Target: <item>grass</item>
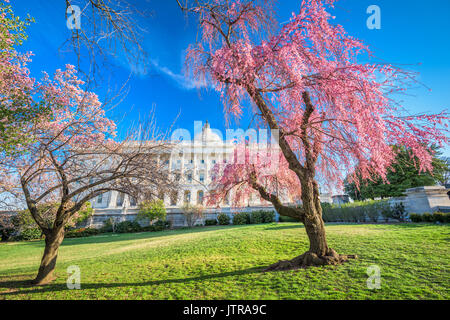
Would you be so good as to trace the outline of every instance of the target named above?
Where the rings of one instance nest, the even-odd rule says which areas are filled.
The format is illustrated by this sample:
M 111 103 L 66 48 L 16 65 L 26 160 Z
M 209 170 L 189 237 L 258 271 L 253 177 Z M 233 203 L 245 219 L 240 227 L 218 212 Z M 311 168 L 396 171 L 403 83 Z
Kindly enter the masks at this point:
M 339 266 L 331 266 L 284 272 L 262 273 L 262 268 L 281 259 L 290 259 L 308 249 L 308 241 L 303 225 L 295 223 L 275 224 L 195 228 L 196 229 L 132 234 L 106 235 L 84 238 L 65 239 L 60 250 L 56 272 L 57 279 L 49 286 L 31 287 L 27 282 L 35 276 L 43 249 L 43 241 L 35 241 L 0 244 L 0 299 L 449 299 L 449 254 L 450 226 L 425 224 L 359 225 L 327 225 L 328 244 L 340 253 L 357 254 L 360 258 Z M 66 285 L 67 269 L 72 264 L 81 268 L 81 290 L 69 290 Z M 381 268 L 381 289 L 369 290 L 367 286 L 367 267 L 375 264 Z

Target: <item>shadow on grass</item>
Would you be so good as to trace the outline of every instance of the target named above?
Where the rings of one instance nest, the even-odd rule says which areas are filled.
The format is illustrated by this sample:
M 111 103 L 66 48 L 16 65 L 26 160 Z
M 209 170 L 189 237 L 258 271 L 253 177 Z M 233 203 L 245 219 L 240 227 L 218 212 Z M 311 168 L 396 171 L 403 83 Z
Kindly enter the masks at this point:
M 291 223 L 288 225 L 274 226 L 270 226 L 263 229 L 266 230 L 278 230 L 289 229 L 293 229 L 304 228 L 304 225 L 300 223 Z
M 68 246 L 88 244 L 108 243 L 117 241 L 140 240 L 160 237 L 195 233 L 216 231 L 221 229 L 238 228 L 243 226 L 231 226 L 218 226 L 196 227 L 192 228 L 167 230 L 163 231 L 151 232 L 125 233 L 106 233 L 88 237 L 72 238 L 65 238 L 61 246 Z M 30 241 L 9 242 L 12 245 L 18 244 L 22 245 L 31 246 L 44 247 L 44 240 L 34 240 Z
M 199 281 L 219 279 L 230 276 L 239 276 L 256 273 L 261 273 L 264 267 L 255 267 L 246 269 L 227 272 L 177 279 L 156 280 L 130 283 L 81 283 L 81 290 L 107 288 L 117 288 L 131 286 L 136 287 L 157 285 L 175 283 L 185 283 L 193 281 Z M 13 296 L 23 294 L 36 294 L 50 292 L 55 292 L 69 290 L 65 284 L 51 284 L 44 286 L 34 286 L 31 284 L 31 280 L 8 280 L 6 281 L 0 281 L 0 289 L 8 289 L 8 291 L 0 292 L 0 297 Z

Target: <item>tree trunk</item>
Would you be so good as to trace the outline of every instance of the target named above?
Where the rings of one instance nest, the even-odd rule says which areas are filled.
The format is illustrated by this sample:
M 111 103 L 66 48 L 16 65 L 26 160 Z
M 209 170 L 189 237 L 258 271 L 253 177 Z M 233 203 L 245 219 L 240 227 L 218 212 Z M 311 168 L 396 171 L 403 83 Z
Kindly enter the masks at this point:
M 53 272 L 55 268 L 59 248 L 64 238 L 64 227 L 60 227 L 56 228 L 53 228 L 49 234 L 45 236 L 45 248 L 37 276 L 33 281 L 33 284 L 38 285 L 42 285 L 47 284 L 54 280 L 53 276 Z
M 265 271 L 292 270 L 292 269 L 305 268 L 309 266 L 334 265 L 342 263 L 352 258 L 356 259 L 357 255 L 341 255 L 337 253 L 333 249 L 329 248 L 326 239 L 325 227 L 322 217 L 322 211 L 319 196 L 318 184 L 312 177 L 301 182 L 302 188 L 302 198 L 303 212 L 302 221 L 309 239 L 310 245 L 309 250 L 301 255 L 291 260 L 282 260 L 266 268 Z

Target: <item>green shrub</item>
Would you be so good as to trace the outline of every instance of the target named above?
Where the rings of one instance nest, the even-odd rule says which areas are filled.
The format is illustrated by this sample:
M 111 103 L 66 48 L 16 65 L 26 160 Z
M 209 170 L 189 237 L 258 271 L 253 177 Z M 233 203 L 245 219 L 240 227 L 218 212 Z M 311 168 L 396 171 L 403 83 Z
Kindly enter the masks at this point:
M 437 211 L 439 212 L 434 212 L 432 216 L 433 223 L 434 222 L 444 223 L 445 221 L 445 214 L 441 212 Z
M 163 200 L 158 199 L 156 200 L 145 200 L 138 204 L 139 210 L 135 220 L 140 221 L 148 221 L 151 225 L 154 220 L 164 220 L 166 217 L 166 209 Z
M 448 212 L 444 214 L 444 223 L 450 223 L 450 213 Z
M 96 235 L 100 233 L 100 230 L 93 228 L 81 228 L 77 229 L 71 230 L 65 233 L 65 238 L 71 238 L 86 237 Z
M 425 222 L 433 222 L 433 218 L 432 214 L 431 214 L 427 212 L 428 213 L 424 213 L 422 216 L 422 220 Z
M 396 203 L 393 207 L 391 213 L 391 217 L 402 222 L 405 221 L 407 214 L 404 206 L 402 202 L 398 203 Z
M 270 223 L 275 222 L 275 212 L 273 211 L 262 211 L 263 221 L 263 223 Z
M 249 224 L 250 222 L 250 215 L 246 212 L 241 212 L 239 213 L 235 213 L 233 216 L 233 225 L 240 225 Z
M 103 226 L 100 228 L 100 232 L 105 233 L 110 232 L 114 232 L 114 228 L 116 224 L 115 219 L 111 217 L 110 217 L 103 222 Z
M 39 239 L 42 237 L 42 233 L 40 229 L 38 228 L 27 228 L 23 230 L 22 230 L 18 238 L 21 240 L 28 240 Z
M 380 216 L 380 207 L 379 202 L 375 201 L 370 201 L 364 206 L 365 212 L 365 213 L 370 221 L 373 222 L 377 222 Z
M 208 226 L 217 225 L 217 223 L 218 223 L 216 219 L 206 219 L 205 221 L 205 225 Z
M 279 222 L 300 222 L 300 221 L 291 217 L 285 216 L 280 215 L 279 218 Z
M 417 223 L 422 222 L 422 215 L 414 213 L 412 213 L 409 215 L 409 219 L 410 218 L 412 222 Z
M 385 222 L 388 222 L 389 218 L 393 217 L 392 216 L 392 209 L 388 201 L 382 201 L 380 204 L 380 210 L 381 214 L 385 220 Z
M 139 223 L 135 221 L 125 221 L 118 223 L 115 227 L 115 232 L 120 233 L 127 233 L 138 232 L 143 231 L 143 230 Z
M 220 213 L 217 217 L 217 218 L 219 225 L 229 225 L 230 223 L 230 218 L 227 214 L 223 213 Z
M 264 222 L 264 212 L 262 211 L 252 211 L 250 215 L 250 223 L 253 224 L 260 224 Z

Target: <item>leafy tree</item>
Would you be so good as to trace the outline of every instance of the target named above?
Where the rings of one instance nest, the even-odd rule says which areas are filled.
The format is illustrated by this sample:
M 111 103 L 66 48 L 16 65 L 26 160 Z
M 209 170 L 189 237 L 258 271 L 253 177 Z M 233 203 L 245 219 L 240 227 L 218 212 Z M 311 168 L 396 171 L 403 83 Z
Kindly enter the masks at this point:
M 354 256 L 340 255 L 328 246 L 320 204 L 318 179 L 341 185 L 344 179 L 343 173 L 358 164 L 362 178 L 377 176 L 384 178 L 395 157 L 391 145 L 400 144 L 411 149 L 419 161 L 420 171 L 433 169 L 427 146 L 433 142 L 444 144 L 449 142 L 443 127 L 448 121 L 448 114 L 410 116 L 403 113 L 388 94 L 405 91 L 405 84 L 413 75 L 388 64 L 359 63 L 358 58 L 370 52 L 367 45 L 347 34 L 342 26 L 333 24 L 329 11 L 333 8 L 335 0 L 305 0 L 287 23 L 281 24 L 276 21 L 272 1 L 236 1 L 205 0 L 178 2 L 184 12 L 197 16 L 199 23 L 199 41 L 188 47 L 186 58 L 188 73 L 197 80 L 210 83 L 222 98 L 226 115 L 238 119 L 248 110 L 254 113 L 255 123 L 278 133 L 279 151 L 267 156 L 267 150 L 255 151 L 243 143 L 237 147 L 235 155 L 225 164 L 219 164 L 215 174 L 214 187 L 216 191 L 210 198 L 210 203 L 221 203 L 232 188 L 233 202 L 242 206 L 255 189 L 263 199 L 272 203 L 280 215 L 295 217 L 304 223 L 310 244 L 308 251 L 289 261 L 280 261 L 266 270 L 283 270 L 315 265 L 338 264 Z M 302 208 L 294 208 L 284 205 L 278 196 L 281 184 L 302 199 Z
M 15 145 L 27 143 L 30 138 L 26 130 L 26 124 L 31 122 L 36 123 L 41 115 L 48 111 L 47 107 L 44 104 L 33 101 L 33 94 L 35 93 L 37 85 L 34 80 L 29 75 L 27 64 L 30 60 L 31 53 L 22 54 L 16 51 L 16 47 L 22 44 L 27 38 L 25 31 L 27 26 L 34 20 L 28 16 L 25 20 L 20 20 L 19 17 L 15 16 L 10 6 L 0 0 L 0 152 L 15 152 Z
M 153 135 L 157 132 L 154 127 L 143 127 L 138 136 L 129 136 L 120 142 L 116 140 L 116 124 L 104 115 L 109 104 L 100 102 L 99 97 L 93 92 L 85 90 L 85 82 L 77 77 L 77 72 L 73 66 L 67 65 L 65 70 L 57 70 L 53 79 L 46 75 L 40 85 L 36 98 L 51 108 L 51 116 L 43 117 L 38 126 L 28 124 L 27 133 L 32 139 L 28 145 L 15 147 L 20 151 L 0 157 L 0 192 L 3 198 L 11 198 L 10 203 L 25 203 L 32 217 L 45 236 L 45 247 L 39 270 L 34 283 L 45 284 L 51 281 L 56 262 L 59 247 L 64 238 L 65 227 L 74 215 L 90 200 L 102 194 L 113 190 L 127 194 L 136 198 L 143 194 L 151 194 L 153 190 L 169 189 L 176 185 L 172 180 L 163 164 L 158 163 L 156 155 L 169 143 Z M 57 203 L 54 221 L 49 224 L 45 213 L 38 208 L 49 203 Z
M 351 182 L 346 181 L 345 186 L 346 193 L 356 200 L 362 200 L 380 198 L 396 197 L 403 196 L 406 189 L 422 186 L 428 186 L 443 182 L 445 174 L 448 169 L 448 165 L 445 160 L 438 157 L 439 153 L 437 152 L 435 147 L 431 148 L 434 153 L 431 164 L 432 166 L 432 171 L 421 172 L 417 164 L 418 160 L 410 151 L 403 147 L 393 146 L 396 156 L 395 160 L 387 172 L 386 181 L 378 177 L 374 180 L 362 180 L 359 174 L 357 181 Z
M 148 220 L 151 225 L 156 220 L 164 220 L 166 217 L 166 210 L 163 199 L 158 199 L 156 200 L 145 200 L 138 204 L 139 209 L 138 214 L 136 218 L 138 220 Z

